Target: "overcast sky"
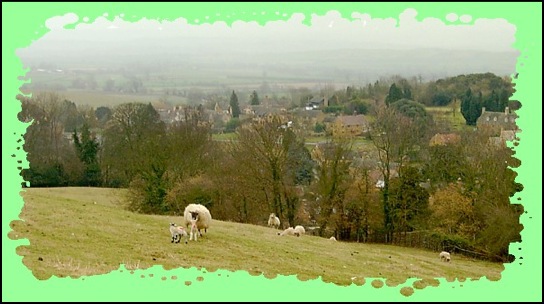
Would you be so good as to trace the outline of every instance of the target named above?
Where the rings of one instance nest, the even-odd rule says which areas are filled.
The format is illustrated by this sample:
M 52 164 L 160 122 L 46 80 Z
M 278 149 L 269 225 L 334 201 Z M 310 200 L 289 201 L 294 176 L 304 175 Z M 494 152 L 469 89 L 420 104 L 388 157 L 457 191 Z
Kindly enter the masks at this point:
M 287 20 L 271 21 L 262 26 L 255 22 L 235 21 L 229 26 L 224 22 L 206 23 L 206 16 L 193 25 L 181 17 L 172 21 L 162 21 L 143 19 L 137 22 L 127 22 L 117 15 L 112 22 L 106 18 L 106 14 L 89 23 L 85 19 L 73 29 L 64 29 L 65 25 L 78 22 L 80 17 L 72 13 L 47 19 L 46 24 L 50 31 L 26 48 L 16 50 L 26 68 L 49 64 L 66 69 L 76 65 L 100 67 L 147 65 L 160 68 L 159 63 L 172 66 L 181 64 L 203 69 L 216 68 L 212 73 L 220 73 L 229 66 L 263 66 L 263 72 L 271 69 L 269 65 L 275 65 L 277 70 L 295 76 L 308 69 L 307 75 L 337 72 L 346 75 L 350 73 L 363 74 L 369 79 L 391 74 L 414 75 L 428 75 L 432 77 L 440 77 L 471 73 L 491 72 L 500 75 L 508 75 L 515 72 L 519 50 L 514 49 L 516 27 L 503 19 L 482 19 L 472 20 L 472 16 L 452 12 L 438 18 L 426 18 L 421 21 L 416 20 L 417 12 L 413 9 L 406 9 L 396 18 L 375 18 L 365 13 L 352 13 L 353 21 L 342 18 L 338 11 L 330 11 L 323 16 L 297 14 L 281 16 Z M 310 19 L 310 25 L 302 24 L 306 16 Z M 316 51 L 312 53 L 293 54 L 293 52 Z M 269 12 L 276 15 L 280 12 Z
M 310 50 L 319 49 L 368 48 L 374 49 L 391 48 L 395 49 L 416 48 L 437 48 L 496 51 L 513 51 L 512 45 L 515 40 L 515 26 L 502 19 L 476 19 L 472 25 L 462 23 L 471 20 L 471 16 L 450 13 L 441 20 L 437 18 L 427 18 L 420 22 L 415 19 L 417 13 L 415 9 L 407 9 L 399 15 L 398 22 L 393 18 L 380 19 L 363 13 L 352 13 L 353 21 L 342 19 L 338 11 L 330 11 L 324 16 L 311 15 L 311 26 L 303 25 L 304 14 L 293 14 L 287 21 L 271 21 L 262 26 L 254 22 L 235 21 L 230 28 L 225 22 L 198 25 L 188 24 L 186 19 L 180 18 L 173 21 L 142 20 L 133 23 L 125 21 L 118 17 L 112 22 L 101 16 L 91 23 L 79 23 L 74 30 L 63 29 L 64 24 L 76 22 L 78 18 L 74 13 L 47 19 L 46 26 L 52 30 L 32 45 L 30 49 L 59 39 L 74 41 L 94 41 L 98 42 L 115 41 L 119 43 L 129 40 L 149 38 L 156 40 L 161 38 L 181 40 L 188 40 L 197 38 L 202 41 L 212 40 L 223 47 L 233 47 L 239 49 L 262 49 L 273 48 L 277 51 Z M 457 21 L 454 26 L 449 21 Z

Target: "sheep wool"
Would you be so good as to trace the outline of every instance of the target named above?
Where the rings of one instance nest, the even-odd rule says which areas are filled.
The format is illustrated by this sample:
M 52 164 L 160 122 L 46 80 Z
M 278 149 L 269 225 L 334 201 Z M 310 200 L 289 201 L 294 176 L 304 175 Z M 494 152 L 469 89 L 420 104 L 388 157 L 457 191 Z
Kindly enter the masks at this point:
M 201 237 L 202 235 L 201 229 L 204 229 L 205 233 L 209 227 L 212 221 L 212 217 L 210 211 L 204 206 L 200 204 L 190 204 L 185 208 L 184 215 L 184 222 L 186 227 L 189 228 L 189 225 L 192 225 L 192 220 L 196 220 L 196 224 L 195 233 L 198 232 Z
M 451 256 L 449 252 L 443 251 L 439 254 L 440 259 L 443 261 L 445 261 L 450 262 L 451 260 Z
M 197 241 L 198 230 L 197 225 L 198 217 L 197 215 L 195 219 L 191 219 L 191 223 L 190 238 L 189 240 L 192 240 Z
M 276 215 L 275 217 L 275 213 L 271 213 L 269 217 L 268 224 L 269 227 L 279 228 L 280 224 L 280 220 Z
M 304 234 L 305 234 L 305 230 L 303 226 L 299 225 L 297 225 L 294 229 L 294 234 L 298 237 L 299 237 Z
M 176 224 L 174 223 L 170 223 L 170 227 L 169 228 L 171 235 L 171 243 L 175 243 L 173 242 L 179 243 L 181 239 L 181 237 L 185 237 L 187 236 L 187 232 L 185 231 L 184 227 L 176 226 Z
M 291 235 L 295 236 L 293 235 L 295 235 L 295 231 L 293 227 L 290 227 L 286 229 L 282 232 L 280 232 L 276 233 L 280 236 Z

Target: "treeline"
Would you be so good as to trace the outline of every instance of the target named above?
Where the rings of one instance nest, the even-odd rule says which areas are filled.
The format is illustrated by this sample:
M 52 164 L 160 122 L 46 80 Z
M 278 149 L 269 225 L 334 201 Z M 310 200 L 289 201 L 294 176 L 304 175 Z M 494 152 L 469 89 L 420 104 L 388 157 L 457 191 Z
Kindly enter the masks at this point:
M 322 236 L 334 235 L 340 240 L 405 244 L 429 248 L 432 239 L 443 249 L 475 252 L 480 257 L 507 262 L 509 243 L 520 239 L 519 217 L 522 206 L 510 204 L 510 198 L 523 189 L 515 180 L 516 173 L 510 168 L 520 166 L 510 147 L 493 145 L 486 130 L 459 132 L 453 141 L 430 141 L 439 131 L 421 103 L 408 99 L 408 91 L 396 84 L 402 94 L 394 98 L 387 94 L 366 113 L 373 118 L 369 136 L 375 152 L 371 154 L 355 149 L 352 137 L 329 137 L 327 142 L 310 149 L 304 145 L 304 133 L 289 123 L 290 117 L 272 116 L 265 119 L 243 121 L 236 129 L 236 140 L 224 142 L 211 140 L 211 127 L 203 117 L 203 107 L 186 107 L 182 121 L 166 125 L 151 104 L 129 103 L 120 105 L 112 109 L 79 107 L 54 93 L 40 93 L 31 98 L 19 96 L 22 103 L 21 121 L 34 121 L 27 129 L 24 147 L 31 167 L 21 172 L 31 187 L 76 186 L 122 187 L 130 189 L 127 208 L 136 212 L 152 214 L 181 214 L 187 203 L 201 203 L 210 208 L 216 219 L 264 225 L 270 212 L 278 214 L 285 225 L 304 225 Z M 414 242 L 413 234 L 421 236 L 418 242 Z

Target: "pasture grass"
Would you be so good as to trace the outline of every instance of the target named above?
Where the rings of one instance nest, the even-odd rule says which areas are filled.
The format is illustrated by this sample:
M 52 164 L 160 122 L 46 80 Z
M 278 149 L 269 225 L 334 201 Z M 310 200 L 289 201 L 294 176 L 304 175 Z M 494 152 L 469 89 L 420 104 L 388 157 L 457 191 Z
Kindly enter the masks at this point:
M 45 280 L 54 275 L 60 277 L 76 277 L 105 274 L 118 269 L 121 263 L 128 269 L 146 269 L 159 264 L 167 269 L 198 267 L 211 271 L 222 269 L 233 271 L 244 270 L 255 275 L 262 274 L 269 279 L 281 275 L 295 275 L 301 280 L 321 278 L 325 282 L 331 282 L 338 285 L 364 284 L 366 277 L 383 277 L 387 286 L 396 286 L 405 282 L 409 278 L 419 278 L 413 285 L 416 289 L 439 285 L 435 278 L 444 278 L 449 281 L 471 279 L 475 280 L 485 276 L 491 280 L 499 280 L 504 269 L 503 264 L 480 261 L 454 254 L 450 263 L 439 261 L 438 252 L 389 245 L 337 242 L 316 236 L 306 235 L 299 237 L 277 235 L 278 230 L 262 226 L 214 220 L 209 230 L 197 241 L 172 243 L 168 228 L 170 221 L 181 225 L 181 217 L 137 214 L 124 210 L 126 189 L 78 187 L 61 188 L 28 188 L 21 191 L 25 203 L 19 220 L 11 221 L 10 239 L 28 239 L 30 244 L 17 247 L 17 254 L 23 256 L 23 262 L 38 279 Z

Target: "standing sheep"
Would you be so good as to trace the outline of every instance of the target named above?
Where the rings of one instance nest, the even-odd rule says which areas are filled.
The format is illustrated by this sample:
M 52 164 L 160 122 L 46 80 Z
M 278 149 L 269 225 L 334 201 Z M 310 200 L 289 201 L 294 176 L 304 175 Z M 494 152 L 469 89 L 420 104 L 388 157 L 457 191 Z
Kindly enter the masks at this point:
M 450 253 L 446 252 L 447 251 L 442 251 L 439 255 L 440 259 L 443 261 L 449 262 L 451 261 L 451 257 Z
M 182 237 L 187 237 L 187 233 L 184 227 L 178 226 L 177 227 L 175 223 L 170 223 L 170 227 L 169 228 L 171 235 L 171 243 L 175 243 L 174 242 L 178 243 L 180 242 Z
M 280 224 L 280 220 L 276 215 L 275 217 L 275 213 L 271 213 L 268 220 L 268 224 L 269 228 L 271 226 L 275 228 L 279 228 Z
M 299 225 L 297 225 L 294 229 L 294 234 L 298 237 L 299 237 L 304 234 L 305 234 L 305 230 L 303 226 Z
M 199 231 L 198 230 L 197 224 L 198 218 L 199 217 L 197 213 L 196 217 L 190 220 L 191 225 L 190 234 L 190 239 L 188 240 L 193 240 L 194 237 L 194 241 L 197 241 L 197 236 Z
M 202 235 L 201 228 L 206 232 L 210 225 L 212 220 L 211 214 L 208 209 L 204 206 L 200 204 L 189 204 L 185 209 L 184 213 L 184 217 L 185 225 L 187 228 L 194 223 L 191 221 L 195 220 L 196 227 L 195 232 L 196 234 L 197 230 L 201 237 Z

